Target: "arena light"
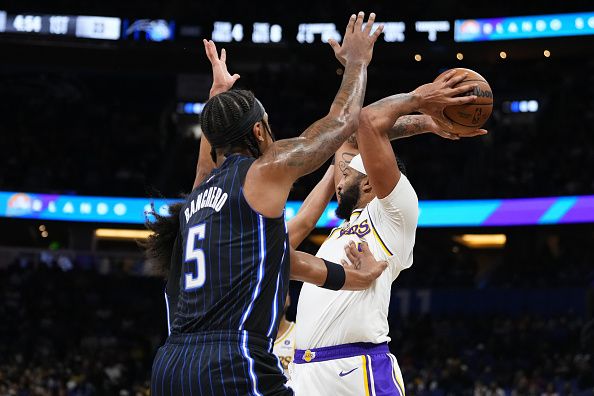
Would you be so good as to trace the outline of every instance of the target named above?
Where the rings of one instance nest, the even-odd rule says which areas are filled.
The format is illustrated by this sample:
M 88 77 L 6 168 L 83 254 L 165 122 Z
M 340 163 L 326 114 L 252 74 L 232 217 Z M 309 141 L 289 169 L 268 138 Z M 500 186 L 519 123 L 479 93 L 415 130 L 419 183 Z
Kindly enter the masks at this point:
M 153 233 L 149 230 L 127 229 L 118 229 L 100 228 L 95 230 L 95 237 L 102 239 L 113 239 L 124 240 L 147 239 Z
M 457 53 L 456 57 L 458 60 L 462 60 L 464 59 L 464 55 L 461 53 Z
M 455 236 L 453 239 L 458 243 L 464 246 L 475 249 L 486 249 L 503 248 L 505 245 L 507 239 L 505 234 L 464 234 L 459 236 Z
M 506 59 L 507 57 L 507 53 L 505 51 L 501 51 L 499 54 L 500 58 L 502 59 Z
M 188 114 L 197 115 L 201 114 L 205 105 L 205 103 L 201 102 L 181 102 L 183 103 L 178 103 L 177 110 L 178 114 Z
M 535 113 L 539 111 L 540 105 L 539 101 L 535 99 L 527 100 L 504 101 L 502 104 L 502 108 L 503 112 L 508 113 Z
M 544 50 L 543 55 L 547 58 L 549 58 L 551 55 L 550 51 L 548 50 Z
M 414 60 L 418 62 L 420 62 L 422 60 L 422 56 L 419 54 L 415 54 L 414 56 Z
M 328 237 L 328 235 L 322 234 L 311 234 L 308 239 L 313 243 L 317 245 L 317 246 L 321 246 Z

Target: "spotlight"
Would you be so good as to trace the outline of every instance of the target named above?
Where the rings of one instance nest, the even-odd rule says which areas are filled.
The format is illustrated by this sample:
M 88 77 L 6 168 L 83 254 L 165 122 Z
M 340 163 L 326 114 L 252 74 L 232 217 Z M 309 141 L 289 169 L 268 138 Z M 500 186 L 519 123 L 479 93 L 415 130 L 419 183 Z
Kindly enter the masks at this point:
M 458 53 L 457 52 L 456 57 L 458 60 L 463 60 L 464 57 L 462 53 Z
M 548 58 L 552 55 L 551 54 L 549 50 L 544 50 L 544 52 L 543 53 L 546 58 Z
M 417 61 L 418 62 L 422 60 L 422 56 L 419 54 L 415 54 L 414 58 L 416 62 Z
M 41 234 L 41 235 L 43 238 L 47 238 L 49 234 L 48 233 L 47 231 L 43 231 Z
M 507 55 L 505 51 L 501 51 L 499 55 L 501 59 L 506 59 L 507 57 Z
M 39 231 L 42 232 L 46 230 L 45 224 L 44 226 L 43 224 L 39 226 Z

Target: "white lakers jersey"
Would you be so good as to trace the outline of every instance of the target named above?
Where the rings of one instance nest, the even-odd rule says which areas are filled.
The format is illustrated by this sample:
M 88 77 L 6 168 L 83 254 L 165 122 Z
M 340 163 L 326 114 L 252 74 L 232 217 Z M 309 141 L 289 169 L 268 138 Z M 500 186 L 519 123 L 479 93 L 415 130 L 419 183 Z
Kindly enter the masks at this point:
M 346 258 L 344 247 L 350 241 L 366 241 L 376 260 L 387 260 L 388 267 L 369 289 L 362 291 L 330 291 L 305 282 L 302 288 L 297 309 L 296 342 L 297 349 L 306 349 L 360 342 L 380 343 L 389 341 L 387 317 L 392 283 L 403 269 L 409 268 L 412 264 L 415 235 L 418 219 L 418 198 L 412 186 L 404 174 L 400 179 L 392 192 L 383 199 L 374 198 L 365 208 L 353 211 L 349 221 L 334 229 L 320 248 L 316 256 L 337 263 Z
M 294 358 L 295 342 L 295 323 L 291 321 L 287 330 L 283 334 L 278 336 L 274 343 L 273 350 L 274 355 L 278 357 L 284 369 L 284 373 L 287 378 L 290 378 L 289 371 L 288 369 Z

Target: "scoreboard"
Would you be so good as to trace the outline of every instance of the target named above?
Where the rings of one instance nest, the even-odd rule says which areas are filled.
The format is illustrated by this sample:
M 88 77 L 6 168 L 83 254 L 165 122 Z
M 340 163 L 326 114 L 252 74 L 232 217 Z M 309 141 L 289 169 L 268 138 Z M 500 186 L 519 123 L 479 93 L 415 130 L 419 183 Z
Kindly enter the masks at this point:
M 113 40 L 118 40 L 121 36 L 120 32 L 121 22 L 120 18 L 96 16 L 49 15 L 33 14 L 8 14 L 4 11 L 0 11 L 0 32 L 13 33 L 20 33 L 33 35 L 66 36 L 81 38 Z
M 242 23 L 226 20 L 212 21 L 208 23 L 183 23 L 178 25 L 175 21 L 160 19 L 121 19 L 117 17 L 34 14 L 33 13 L 11 14 L 0 10 L 0 33 L 48 36 L 63 36 L 88 39 L 115 40 L 124 39 L 153 42 L 183 40 L 211 39 L 217 42 L 226 42 L 260 44 L 292 43 L 309 44 L 327 41 L 331 38 L 340 41 L 342 37 L 343 26 L 329 21 L 312 23 L 307 22 L 292 24 L 259 20 L 252 23 Z M 374 25 L 384 24 L 384 29 L 380 39 L 386 43 L 416 42 L 425 41 L 445 43 L 542 38 L 594 35 L 594 12 L 505 17 L 482 19 L 399 21 L 378 21 Z

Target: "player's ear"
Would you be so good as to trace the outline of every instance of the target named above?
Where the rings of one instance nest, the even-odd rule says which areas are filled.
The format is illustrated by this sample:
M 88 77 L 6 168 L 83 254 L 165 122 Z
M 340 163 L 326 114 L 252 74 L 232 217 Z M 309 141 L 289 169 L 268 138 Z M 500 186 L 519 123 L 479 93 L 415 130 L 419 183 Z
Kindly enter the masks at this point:
M 265 129 L 262 123 L 263 122 L 257 122 L 253 127 L 253 133 L 256 138 L 258 142 L 264 142 L 265 140 Z
M 370 193 L 372 189 L 372 187 L 370 183 L 369 177 L 365 176 L 361 182 L 362 190 L 365 193 Z
M 370 177 L 366 176 L 361 181 L 361 188 L 365 194 L 369 194 L 371 192 L 372 186 L 371 188 L 371 183 L 369 182 L 369 178 Z

